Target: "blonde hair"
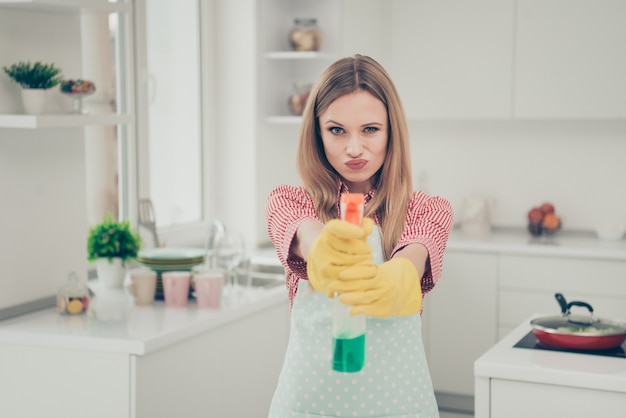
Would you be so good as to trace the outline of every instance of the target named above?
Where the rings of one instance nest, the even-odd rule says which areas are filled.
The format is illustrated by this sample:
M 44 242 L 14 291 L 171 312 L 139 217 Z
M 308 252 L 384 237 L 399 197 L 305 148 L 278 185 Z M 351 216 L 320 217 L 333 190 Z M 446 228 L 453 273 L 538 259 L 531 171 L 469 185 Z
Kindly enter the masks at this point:
M 382 231 L 384 256 L 388 258 L 403 233 L 407 213 L 407 207 L 413 193 L 410 154 L 407 123 L 402 104 L 394 84 L 385 69 L 371 57 L 357 55 L 340 59 L 329 66 L 321 75 L 313 87 L 304 110 L 297 151 L 297 165 L 299 174 L 305 188 L 314 201 L 318 217 L 324 222 L 338 217 L 337 195 L 340 176 L 327 160 L 322 142 L 319 124 L 319 117 L 337 98 L 356 91 L 366 91 L 378 98 L 386 107 L 388 118 L 388 139 L 387 150 L 383 165 L 372 180 L 376 192 L 368 204 L 364 215 L 377 218 Z

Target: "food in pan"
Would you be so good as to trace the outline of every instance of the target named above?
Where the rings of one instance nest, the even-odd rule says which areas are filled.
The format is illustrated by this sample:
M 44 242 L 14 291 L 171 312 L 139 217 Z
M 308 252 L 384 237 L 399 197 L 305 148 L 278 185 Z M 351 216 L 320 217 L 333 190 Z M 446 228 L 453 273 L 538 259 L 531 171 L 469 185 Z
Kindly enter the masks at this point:
M 584 334 L 610 334 L 618 332 L 618 330 L 614 328 L 599 328 L 591 326 L 586 327 L 566 326 L 556 328 L 556 331 L 560 332 Z

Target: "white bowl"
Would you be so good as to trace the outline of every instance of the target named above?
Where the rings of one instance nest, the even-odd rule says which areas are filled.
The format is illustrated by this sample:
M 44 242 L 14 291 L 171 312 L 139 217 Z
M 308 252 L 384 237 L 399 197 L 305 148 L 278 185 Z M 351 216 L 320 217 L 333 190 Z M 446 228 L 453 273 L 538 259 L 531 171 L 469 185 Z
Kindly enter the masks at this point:
M 624 225 L 612 224 L 604 224 L 595 226 L 595 231 L 599 239 L 604 240 L 610 241 L 614 241 L 621 240 L 623 236 L 626 229 Z

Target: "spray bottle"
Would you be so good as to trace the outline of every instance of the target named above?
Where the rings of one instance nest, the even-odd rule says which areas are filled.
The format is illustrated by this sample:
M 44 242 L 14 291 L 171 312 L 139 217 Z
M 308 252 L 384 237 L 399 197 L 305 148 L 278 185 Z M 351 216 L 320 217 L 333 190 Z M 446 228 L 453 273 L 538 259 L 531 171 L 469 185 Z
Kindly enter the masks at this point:
M 366 317 L 363 315 L 351 315 L 349 311 L 351 307 L 342 303 L 339 299 L 339 295 L 335 293 L 332 330 L 333 334 L 333 370 L 340 372 L 357 372 L 361 370 L 365 361 L 365 347 Z M 364 198 L 363 194 L 357 193 L 346 193 L 341 196 L 340 208 L 341 210 L 341 218 L 346 221 L 360 226 L 363 214 L 364 204 Z

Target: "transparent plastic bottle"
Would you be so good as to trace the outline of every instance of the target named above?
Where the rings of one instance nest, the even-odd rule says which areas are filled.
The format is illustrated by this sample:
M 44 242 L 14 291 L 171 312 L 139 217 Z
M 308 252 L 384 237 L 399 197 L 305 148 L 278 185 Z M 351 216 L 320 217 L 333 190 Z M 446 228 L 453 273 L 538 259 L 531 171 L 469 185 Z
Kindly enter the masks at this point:
M 332 366 L 333 370 L 340 372 L 357 372 L 361 370 L 365 363 L 365 349 L 366 317 L 363 315 L 352 315 L 349 313 L 351 306 L 343 304 L 339 299 L 338 294 L 336 294 L 334 300 L 334 305 L 332 329 L 333 335 L 333 355 Z M 360 225 L 364 207 L 364 198 L 363 194 L 353 193 L 347 193 L 341 196 L 341 218 L 356 225 Z

